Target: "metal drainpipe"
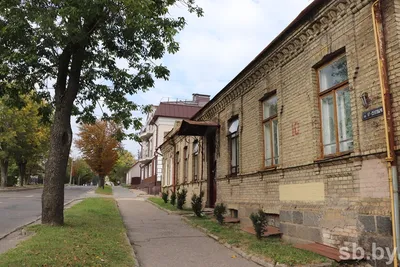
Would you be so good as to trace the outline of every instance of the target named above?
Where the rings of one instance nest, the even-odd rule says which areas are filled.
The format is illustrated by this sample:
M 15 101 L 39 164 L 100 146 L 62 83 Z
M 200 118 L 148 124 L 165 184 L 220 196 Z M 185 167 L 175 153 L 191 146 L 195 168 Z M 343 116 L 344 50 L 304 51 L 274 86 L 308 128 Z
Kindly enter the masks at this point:
M 400 258 L 400 254 L 397 250 L 397 246 L 400 242 L 399 205 L 398 185 L 397 166 L 395 150 L 394 131 L 391 102 L 391 96 L 388 79 L 387 61 L 386 54 L 386 46 L 383 23 L 381 5 L 380 0 L 376 0 L 372 6 L 372 13 L 375 37 L 377 57 L 381 89 L 381 94 L 384 111 L 385 130 L 387 151 L 388 174 L 391 202 L 391 213 L 393 237 L 393 247 L 397 253 L 397 257 L 394 257 L 394 266 L 398 266 L 398 259 Z
M 171 144 L 172 144 L 174 148 L 173 151 L 174 151 L 173 158 L 173 167 L 172 165 L 173 171 L 173 192 L 177 191 L 176 190 L 176 178 L 175 176 L 176 172 L 175 174 L 176 162 L 176 145 L 173 139 L 171 139 Z M 173 136 L 172 138 L 174 138 Z
M 198 181 L 200 181 L 200 194 L 202 190 L 203 179 L 204 171 L 203 173 L 204 167 L 204 162 L 205 158 L 204 153 L 204 136 L 202 136 L 201 139 L 201 173 L 199 178 L 198 176 Z M 199 148 L 200 146 L 200 139 L 199 141 Z
M 142 170 L 142 168 L 143 170 L 142 165 L 144 165 L 140 163 L 139 167 L 140 169 L 140 184 L 142 184 L 142 181 L 144 179 L 144 175 L 142 180 Z M 140 147 L 141 147 L 140 154 L 140 158 L 142 158 L 143 154 L 143 147 L 142 143 L 139 143 Z M 140 160 L 139 158 L 138 156 L 138 160 Z
M 155 153 L 154 151 L 155 157 L 154 171 L 155 175 L 155 184 L 154 184 L 156 187 L 157 183 L 157 176 L 158 168 L 157 170 L 158 162 L 158 153 L 157 155 L 156 151 L 158 147 L 158 125 L 154 124 L 156 128 L 156 134 L 155 149 Z M 160 186 L 160 191 L 161 189 L 161 185 Z M 161 182 L 159 183 L 161 184 Z

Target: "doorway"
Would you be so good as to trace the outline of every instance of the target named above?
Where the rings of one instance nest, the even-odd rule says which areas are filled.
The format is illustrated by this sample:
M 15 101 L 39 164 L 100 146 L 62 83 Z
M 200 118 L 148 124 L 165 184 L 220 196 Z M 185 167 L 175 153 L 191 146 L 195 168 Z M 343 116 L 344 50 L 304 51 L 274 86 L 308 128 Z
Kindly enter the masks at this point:
M 214 208 L 216 202 L 217 196 L 216 170 L 216 158 L 215 154 L 216 150 L 215 147 L 216 143 L 216 139 L 215 132 L 207 136 L 207 143 L 208 165 L 208 177 L 207 181 L 208 187 L 208 205 L 210 208 Z

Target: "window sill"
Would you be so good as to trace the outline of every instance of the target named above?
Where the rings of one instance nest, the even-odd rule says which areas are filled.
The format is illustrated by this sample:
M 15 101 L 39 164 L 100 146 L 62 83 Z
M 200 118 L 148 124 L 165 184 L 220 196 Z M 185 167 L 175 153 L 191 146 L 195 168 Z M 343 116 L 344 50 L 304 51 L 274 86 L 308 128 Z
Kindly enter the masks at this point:
M 280 168 L 280 165 L 275 165 L 271 166 L 265 167 L 258 171 L 260 173 L 266 172 L 275 171 Z
M 231 180 L 231 179 L 233 180 L 238 179 L 242 176 L 239 174 L 227 174 L 229 175 L 225 175 L 225 176 L 220 178 L 216 178 L 216 180 L 222 180 L 226 179 Z
M 325 156 L 322 158 L 321 158 L 314 160 L 314 163 L 321 163 L 333 161 L 338 160 L 345 159 L 349 158 L 353 151 L 346 151 L 348 152 L 344 152 L 337 154 Z

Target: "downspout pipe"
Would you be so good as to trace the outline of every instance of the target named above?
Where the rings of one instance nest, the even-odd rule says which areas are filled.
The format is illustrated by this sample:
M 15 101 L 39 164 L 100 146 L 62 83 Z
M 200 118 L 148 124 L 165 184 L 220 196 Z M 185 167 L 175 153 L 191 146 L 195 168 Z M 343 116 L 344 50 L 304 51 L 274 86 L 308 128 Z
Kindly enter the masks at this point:
M 143 164 L 141 164 L 139 165 L 140 171 L 140 184 L 142 184 L 142 182 L 144 179 L 144 174 L 142 178 L 142 172 L 143 166 L 142 168 Z M 139 142 L 140 148 L 141 146 L 140 155 L 140 159 L 143 155 L 143 146 L 141 142 Z M 138 156 L 138 160 L 140 160 L 139 158 Z
M 204 150 L 204 136 L 202 136 L 201 139 L 201 170 L 200 179 L 198 179 L 200 182 L 200 194 L 203 189 L 202 188 L 203 181 L 204 179 L 203 175 L 204 177 L 204 163 L 205 159 Z M 200 142 L 199 143 L 200 145 Z
M 171 140 L 171 144 L 173 145 L 173 152 L 174 150 L 173 159 L 173 163 L 174 163 L 172 167 L 173 167 L 173 192 L 176 192 L 176 162 L 177 164 L 176 159 L 177 161 L 176 156 L 176 144 L 174 140 Z
M 156 187 L 157 186 L 158 170 L 158 153 L 155 152 L 157 152 L 158 144 L 158 135 L 159 131 L 158 126 L 155 122 L 154 125 L 156 128 L 156 135 L 155 146 L 155 150 L 154 154 L 155 158 L 154 170 L 155 176 L 155 182 L 154 186 Z
M 395 150 L 394 127 L 392 112 L 390 86 L 389 88 L 386 49 L 386 42 L 384 32 L 383 21 L 382 17 L 381 0 L 376 0 L 372 6 L 372 13 L 375 37 L 377 57 L 381 90 L 381 94 L 384 112 L 385 136 L 386 136 L 387 156 L 386 161 L 387 161 L 389 185 L 391 201 L 391 214 L 393 237 L 393 245 L 394 251 L 397 255 L 394 259 L 394 266 L 398 266 L 398 260 L 400 257 L 397 247 L 400 242 L 399 201 L 398 184 L 397 163 Z

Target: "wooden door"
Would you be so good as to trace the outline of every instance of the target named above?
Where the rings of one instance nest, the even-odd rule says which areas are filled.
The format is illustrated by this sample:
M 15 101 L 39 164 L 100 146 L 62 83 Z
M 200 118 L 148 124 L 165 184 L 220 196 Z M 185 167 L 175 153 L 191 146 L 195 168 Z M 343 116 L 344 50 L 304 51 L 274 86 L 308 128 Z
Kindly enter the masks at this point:
M 217 193 L 216 172 L 216 160 L 215 151 L 216 153 L 215 146 L 215 133 L 208 135 L 207 141 L 208 149 L 207 148 L 208 156 L 208 189 L 209 187 L 208 195 L 208 199 L 209 207 L 214 208 L 217 197 Z

